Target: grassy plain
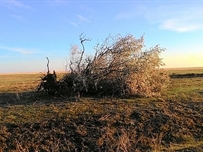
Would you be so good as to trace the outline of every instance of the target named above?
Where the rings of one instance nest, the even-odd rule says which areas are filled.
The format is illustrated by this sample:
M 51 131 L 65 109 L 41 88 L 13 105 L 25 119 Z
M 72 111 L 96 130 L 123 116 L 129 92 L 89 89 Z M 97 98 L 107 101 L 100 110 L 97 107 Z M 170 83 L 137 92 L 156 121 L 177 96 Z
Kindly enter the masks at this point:
M 203 67 L 192 67 L 190 68 L 168 68 L 164 69 L 166 70 L 170 73 L 181 74 L 196 73 L 203 73 Z
M 82 98 L 77 102 L 75 98 L 55 97 L 50 97 L 43 93 L 35 93 L 34 91 L 39 83 L 41 73 L 37 74 L 22 74 L 0 75 L 0 151 L 121 151 L 125 152 L 130 151 L 203 151 L 203 78 L 195 78 L 171 79 L 168 89 L 159 98 L 129 98 L 125 99 L 105 98 L 100 99 L 94 98 Z M 169 73 L 202 73 L 201 69 L 188 69 L 182 70 L 168 69 Z

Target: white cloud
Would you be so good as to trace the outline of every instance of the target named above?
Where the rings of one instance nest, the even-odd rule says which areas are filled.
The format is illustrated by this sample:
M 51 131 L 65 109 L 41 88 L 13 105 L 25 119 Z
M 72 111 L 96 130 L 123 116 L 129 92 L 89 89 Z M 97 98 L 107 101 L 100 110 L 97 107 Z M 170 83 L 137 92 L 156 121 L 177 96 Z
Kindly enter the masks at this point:
M 14 7 L 17 7 L 26 9 L 33 10 L 33 8 L 23 3 L 16 0 L 6 0 L 1 2 L 0 2 L 2 6 L 6 7 L 10 9 L 14 9 Z
M 0 45 L 0 49 L 13 52 L 17 52 L 18 53 L 27 55 L 28 54 L 33 54 L 38 52 L 38 50 L 37 49 L 33 49 L 21 48 L 7 47 L 7 46 Z
M 195 31 L 203 29 L 203 23 L 200 23 L 195 21 L 191 19 L 192 20 L 190 20 L 174 19 L 167 19 L 169 20 L 165 20 L 161 22 L 160 21 L 160 26 L 158 26 L 162 29 L 163 29 L 179 32 L 186 32 Z
M 81 22 L 89 22 L 87 23 L 91 22 L 89 19 L 81 15 L 77 15 L 77 16 Z
M 203 13 L 202 8 L 196 7 L 198 6 L 188 7 L 183 5 L 181 8 L 181 6 L 177 7 L 173 6 L 164 7 L 159 9 L 153 13 L 152 11 L 150 16 L 150 14 L 146 14 L 146 17 L 151 21 L 155 23 L 158 23 L 160 28 L 163 29 L 178 32 L 188 32 L 202 30 L 203 28 Z
M 16 0 L 10 0 L 6 1 L 7 3 L 13 6 L 20 7 L 18 8 L 32 9 L 31 7 L 23 3 Z
M 0 59 L 4 59 L 13 58 L 15 56 L 0 56 Z
M 79 27 L 80 25 L 84 25 L 86 23 L 91 23 L 91 20 L 81 15 L 76 15 L 77 19 L 77 21 L 69 21 L 67 20 L 69 23 L 70 24 L 75 27 Z
M 78 24 L 74 22 L 70 22 L 70 24 L 76 27 L 78 27 Z
M 128 19 L 132 20 L 137 18 L 137 17 L 145 19 L 151 24 L 158 24 L 158 27 L 162 29 L 167 30 L 178 32 L 188 32 L 202 30 L 203 28 L 203 14 L 202 5 L 203 3 L 199 2 L 200 3 L 181 3 L 181 1 L 173 2 L 168 2 L 156 1 L 158 2 L 153 2 L 141 3 L 138 5 L 134 5 L 134 9 L 123 11 L 117 14 L 115 18 L 116 19 Z

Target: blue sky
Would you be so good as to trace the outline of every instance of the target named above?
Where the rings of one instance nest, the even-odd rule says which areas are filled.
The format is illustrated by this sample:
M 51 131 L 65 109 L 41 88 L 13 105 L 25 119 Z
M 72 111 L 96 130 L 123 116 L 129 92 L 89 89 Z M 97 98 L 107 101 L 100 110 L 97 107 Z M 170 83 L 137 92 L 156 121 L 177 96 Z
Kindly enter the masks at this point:
M 69 55 L 71 44 L 79 44 L 79 35 L 83 33 L 93 41 L 85 43 L 87 53 L 94 53 L 94 47 L 98 42 L 102 43 L 103 40 L 110 35 L 115 35 L 120 34 L 124 36 L 128 34 L 133 34 L 136 38 L 140 38 L 144 33 L 146 49 L 154 46 L 158 44 L 167 49 L 161 56 L 167 67 L 198 67 L 203 66 L 203 1 L 199 0 L 139 0 L 0 0 L 0 73 L 31 72 L 46 72 L 47 56 L 50 60 L 50 70 L 64 71 Z

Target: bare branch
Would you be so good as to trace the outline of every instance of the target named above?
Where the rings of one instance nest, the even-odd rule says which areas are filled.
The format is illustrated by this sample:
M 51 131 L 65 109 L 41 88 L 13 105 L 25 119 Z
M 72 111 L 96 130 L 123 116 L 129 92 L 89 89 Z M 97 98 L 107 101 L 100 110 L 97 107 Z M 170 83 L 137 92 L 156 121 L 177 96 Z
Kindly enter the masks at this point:
M 91 39 L 84 38 L 86 37 L 84 35 L 83 37 L 83 32 L 80 36 L 80 41 L 83 49 L 82 50 L 81 54 L 80 59 L 77 66 L 79 71 L 77 72 L 81 72 L 81 67 L 80 69 L 81 65 L 81 61 L 82 61 L 85 50 L 84 43 L 86 41 L 91 41 Z
M 47 74 L 51 73 L 50 72 L 49 67 L 49 59 L 50 58 L 46 57 L 47 61 L 47 71 L 48 69 Z

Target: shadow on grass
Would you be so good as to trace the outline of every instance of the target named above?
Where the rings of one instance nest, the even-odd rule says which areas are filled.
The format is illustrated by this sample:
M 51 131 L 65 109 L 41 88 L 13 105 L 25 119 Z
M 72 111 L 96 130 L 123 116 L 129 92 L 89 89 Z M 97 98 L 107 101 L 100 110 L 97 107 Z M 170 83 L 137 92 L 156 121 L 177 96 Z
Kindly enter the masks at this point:
M 29 105 L 40 104 L 57 103 L 62 102 L 66 100 L 67 101 L 76 101 L 76 98 L 72 97 L 60 96 L 51 96 L 46 93 L 47 92 L 42 92 L 30 91 L 29 92 L 15 93 L 0 93 L 0 107 L 8 106 L 19 105 Z

